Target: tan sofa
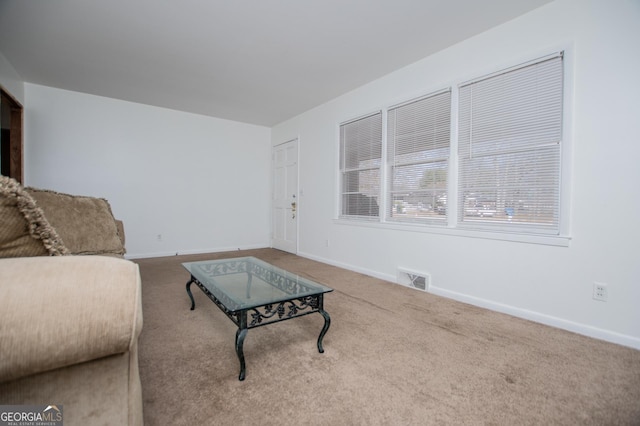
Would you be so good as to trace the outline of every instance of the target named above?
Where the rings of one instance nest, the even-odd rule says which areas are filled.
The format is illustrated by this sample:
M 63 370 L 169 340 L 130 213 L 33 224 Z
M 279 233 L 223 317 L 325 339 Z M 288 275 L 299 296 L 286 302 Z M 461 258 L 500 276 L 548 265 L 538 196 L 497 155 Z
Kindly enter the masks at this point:
M 89 197 L 80 197 L 23 187 L 8 178 L 0 177 L 0 322 L 0 405 L 62 405 L 64 425 L 143 425 L 142 395 L 138 366 L 138 338 L 142 328 L 141 282 L 138 266 L 124 258 L 124 233 L 122 224 L 114 220 L 107 201 Z

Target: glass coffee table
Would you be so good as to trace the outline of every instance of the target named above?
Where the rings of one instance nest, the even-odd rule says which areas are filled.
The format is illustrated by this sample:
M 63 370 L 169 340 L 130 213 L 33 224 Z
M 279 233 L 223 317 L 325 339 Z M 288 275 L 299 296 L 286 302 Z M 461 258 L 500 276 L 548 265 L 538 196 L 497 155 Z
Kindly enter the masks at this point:
M 330 325 L 330 315 L 324 310 L 323 303 L 324 293 L 333 291 L 332 289 L 277 267 L 253 257 L 236 258 L 182 263 L 183 267 L 192 275 L 186 286 L 186 290 L 191 300 L 191 310 L 195 309 L 195 302 L 189 286 L 194 283 L 235 323 L 238 328 L 235 339 L 235 348 L 240 364 L 239 380 L 245 380 L 246 370 L 243 345 L 248 329 L 266 325 L 318 312 L 324 317 L 324 324 L 317 341 L 317 348 L 320 353 L 324 352 L 322 341 Z

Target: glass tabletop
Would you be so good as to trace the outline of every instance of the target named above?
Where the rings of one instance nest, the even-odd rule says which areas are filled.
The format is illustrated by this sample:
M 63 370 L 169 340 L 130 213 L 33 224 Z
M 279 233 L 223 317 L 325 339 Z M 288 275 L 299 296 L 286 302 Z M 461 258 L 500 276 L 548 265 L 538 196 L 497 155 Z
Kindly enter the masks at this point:
M 285 270 L 253 257 L 234 258 L 182 263 L 183 267 L 222 303 L 228 310 L 233 312 L 279 302 L 311 296 L 333 291 L 330 288 Z

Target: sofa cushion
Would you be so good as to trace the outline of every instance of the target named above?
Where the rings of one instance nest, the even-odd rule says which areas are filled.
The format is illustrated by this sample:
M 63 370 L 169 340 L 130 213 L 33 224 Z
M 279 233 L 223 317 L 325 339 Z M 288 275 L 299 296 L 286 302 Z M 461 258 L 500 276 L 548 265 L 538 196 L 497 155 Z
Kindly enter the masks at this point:
M 142 326 L 141 285 L 138 265 L 128 260 L 102 256 L 59 256 L 55 257 L 41 257 L 0 259 L 0 298 L 2 305 L 0 312 L 0 382 L 6 381 L 111 355 L 126 352 L 135 346 Z
M 0 176 L 0 216 L 2 220 L 0 227 L 0 258 L 12 257 L 58 255 L 68 254 L 68 251 L 59 235 L 46 219 L 42 210 L 38 207 L 29 193 L 25 191 L 21 184 L 14 179 L 4 176 Z
M 108 201 L 104 199 L 86 196 L 79 196 L 34 188 L 26 188 L 38 205 L 44 212 L 48 220 L 58 233 L 71 254 L 92 255 L 115 255 L 122 256 L 125 252 L 115 219 Z

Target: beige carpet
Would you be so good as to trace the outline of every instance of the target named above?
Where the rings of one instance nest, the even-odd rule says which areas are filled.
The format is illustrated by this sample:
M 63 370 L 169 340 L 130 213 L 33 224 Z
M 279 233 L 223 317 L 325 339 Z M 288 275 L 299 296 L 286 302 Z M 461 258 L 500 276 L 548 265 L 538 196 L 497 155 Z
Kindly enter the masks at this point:
M 339 425 L 640 425 L 640 351 L 600 341 L 439 297 L 272 249 L 136 260 L 142 273 L 144 326 L 140 341 L 140 364 L 146 425 L 284 425 L 288 424 Z M 316 340 L 324 322 L 319 313 L 250 330 L 243 346 L 247 364 L 247 380 L 238 382 L 239 363 L 234 350 L 235 326 L 196 286 L 192 286 L 197 308 L 192 312 L 184 286 L 189 277 L 180 262 L 249 255 L 255 256 L 334 288 L 325 298 L 325 308 L 333 320 L 324 341 L 325 354 L 317 353 Z

